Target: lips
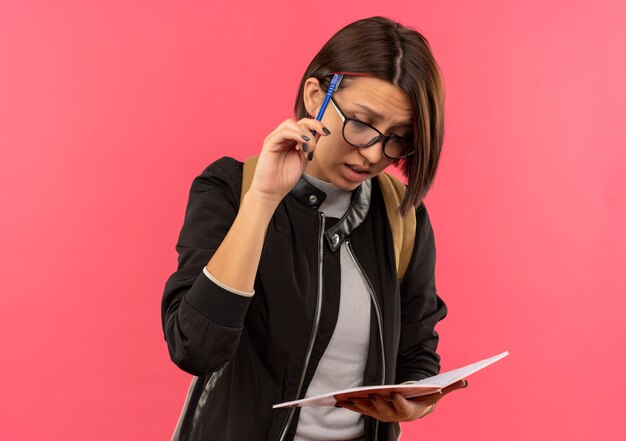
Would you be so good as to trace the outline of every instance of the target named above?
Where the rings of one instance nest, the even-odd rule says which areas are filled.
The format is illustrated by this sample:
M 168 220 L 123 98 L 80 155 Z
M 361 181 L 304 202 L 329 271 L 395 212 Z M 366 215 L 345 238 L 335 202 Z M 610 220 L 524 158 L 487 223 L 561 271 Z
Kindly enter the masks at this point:
M 351 164 L 345 164 L 354 171 L 359 173 L 368 174 L 372 171 L 371 170 L 367 168 L 366 168 Z
M 360 183 L 366 180 L 371 176 L 368 169 L 362 169 L 368 172 L 358 172 L 353 169 L 354 165 L 344 164 L 345 169 L 344 176 L 347 180 L 353 183 Z

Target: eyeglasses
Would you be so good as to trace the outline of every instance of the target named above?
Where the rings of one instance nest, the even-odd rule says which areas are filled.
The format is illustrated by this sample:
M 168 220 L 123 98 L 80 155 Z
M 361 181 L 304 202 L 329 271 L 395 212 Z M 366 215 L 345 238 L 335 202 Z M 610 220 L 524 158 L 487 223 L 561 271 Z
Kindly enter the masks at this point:
M 342 135 L 345 141 L 349 144 L 360 149 L 368 147 L 376 143 L 381 139 L 383 140 L 382 149 L 384 155 L 389 158 L 395 160 L 407 157 L 415 153 L 415 149 L 412 137 L 403 137 L 392 134 L 388 136 L 384 134 L 374 127 L 364 122 L 346 115 L 341 109 L 333 97 L 330 98 L 331 102 L 336 109 L 343 121 Z

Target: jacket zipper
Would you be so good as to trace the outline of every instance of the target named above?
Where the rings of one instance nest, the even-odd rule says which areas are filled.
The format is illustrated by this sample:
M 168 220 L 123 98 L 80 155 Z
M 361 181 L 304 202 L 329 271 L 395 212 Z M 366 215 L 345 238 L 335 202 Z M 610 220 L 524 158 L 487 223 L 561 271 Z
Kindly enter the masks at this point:
M 323 235 L 325 227 L 325 219 L 323 211 L 318 213 L 321 219 L 321 228 L 319 232 L 318 272 L 318 287 L 317 304 L 310 338 L 297 390 L 294 400 L 297 400 L 300 394 L 315 340 L 318 330 L 321 312 L 322 301 L 323 291 L 322 293 L 323 281 Z M 287 419 L 279 438 L 280 441 L 284 440 L 288 429 L 293 417 L 296 407 L 291 407 Z
M 385 357 L 382 320 L 382 317 L 379 304 L 376 298 L 372 284 L 367 275 L 358 261 L 354 253 L 349 239 L 346 240 L 347 249 L 355 265 L 359 270 L 367 285 L 372 302 L 373 302 L 377 319 L 380 342 L 381 350 L 382 374 L 382 379 L 381 384 L 385 384 Z M 375 419 L 375 423 L 374 440 L 377 440 L 379 419 Z

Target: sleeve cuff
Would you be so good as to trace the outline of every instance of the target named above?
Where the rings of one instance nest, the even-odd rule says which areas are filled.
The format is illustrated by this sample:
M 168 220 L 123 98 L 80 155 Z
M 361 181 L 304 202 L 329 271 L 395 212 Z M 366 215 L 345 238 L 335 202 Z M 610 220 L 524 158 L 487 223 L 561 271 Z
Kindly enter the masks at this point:
M 208 270 L 206 266 L 203 269 L 204 274 L 212 281 L 219 286 L 224 289 L 236 294 L 243 296 L 250 297 L 254 295 L 255 291 L 254 289 L 250 292 L 241 291 L 231 287 L 221 282 L 212 275 Z
M 230 291 L 223 288 L 200 271 L 193 284 L 183 299 L 194 309 L 211 321 L 222 326 L 235 328 L 242 327 L 247 311 L 249 305 L 252 299 L 252 296 L 235 295 Z

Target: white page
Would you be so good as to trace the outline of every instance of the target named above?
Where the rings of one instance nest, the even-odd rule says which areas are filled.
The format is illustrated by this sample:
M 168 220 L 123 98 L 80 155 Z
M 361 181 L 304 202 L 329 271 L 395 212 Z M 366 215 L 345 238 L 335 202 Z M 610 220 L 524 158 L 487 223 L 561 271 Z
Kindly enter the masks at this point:
M 276 404 L 272 408 L 293 407 L 322 406 L 334 406 L 338 400 L 346 399 L 345 395 L 361 396 L 366 397 L 371 393 L 377 393 L 388 396 L 397 392 L 407 398 L 439 392 L 443 388 L 478 371 L 491 364 L 507 356 L 510 352 L 506 351 L 500 354 L 460 368 L 420 380 L 415 383 L 392 385 L 366 386 L 362 387 L 339 390 L 317 396 Z
M 415 383 L 417 385 L 437 386 L 443 388 L 478 371 L 491 364 L 501 359 L 509 354 L 507 351 L 500 354 L 466 366 L 464 367 L 423 379 Z

